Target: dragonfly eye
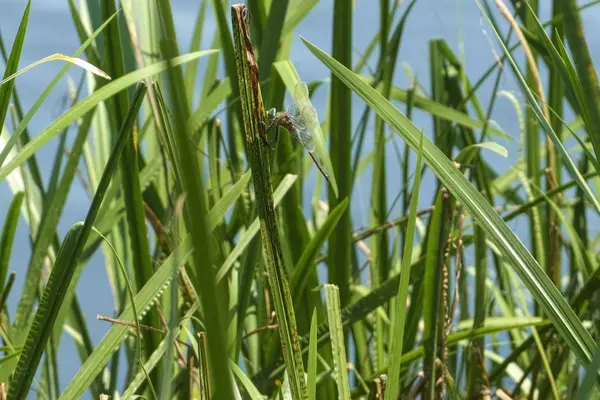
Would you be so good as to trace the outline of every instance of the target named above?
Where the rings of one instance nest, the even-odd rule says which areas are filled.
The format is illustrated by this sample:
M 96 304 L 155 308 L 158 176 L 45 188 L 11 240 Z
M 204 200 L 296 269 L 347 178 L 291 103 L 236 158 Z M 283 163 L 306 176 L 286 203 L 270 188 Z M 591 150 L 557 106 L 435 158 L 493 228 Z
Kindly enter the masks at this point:
M 276 110 L 275 108 L 271 108 L 271 109 L 267 111 L 266 115 L 269 121 L 273 119 L 274 118 L 276 114 Z

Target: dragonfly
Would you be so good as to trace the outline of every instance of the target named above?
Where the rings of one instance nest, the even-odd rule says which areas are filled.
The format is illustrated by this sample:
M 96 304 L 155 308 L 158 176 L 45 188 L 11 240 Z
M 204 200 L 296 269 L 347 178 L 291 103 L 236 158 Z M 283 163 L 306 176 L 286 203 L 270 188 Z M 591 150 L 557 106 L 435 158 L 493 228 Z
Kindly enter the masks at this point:
M 267 122 L 265 128 L 267 132 L 275 125 L 277 129 L 275 138 L 271 143 L 276 141 L 279 133 L 278 128 L 283 127 L 304 147 L 317 167 L 331 185 L 330 178 L 315 153 L 315 144 L 313 134 L 319 125 L 317 113 L 310 100 L 307 86 L 304 81 L 299 81 L 294 88 L 292 100 L 288 107 L 287 111 L 276 112 L 275 108 L 270 109 L 267 113 Z

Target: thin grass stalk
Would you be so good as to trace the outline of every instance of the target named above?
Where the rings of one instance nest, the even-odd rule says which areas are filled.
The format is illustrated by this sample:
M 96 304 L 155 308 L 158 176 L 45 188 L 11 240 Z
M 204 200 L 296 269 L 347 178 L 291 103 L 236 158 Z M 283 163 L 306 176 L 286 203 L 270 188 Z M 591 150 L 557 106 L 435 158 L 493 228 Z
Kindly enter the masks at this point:
M 398 398 L 400 391 L 400 372 L 402 364 L 402 358 L 404 339 L 404 332 L 407 307 L 408 291 L 410 280 L 413 245 L 417 215 L 417 209 L 419 194 L 419 188 L 421 180 L 422 162 L 422 140 L 421 138 L 420 149 L 417 156 L 416 170 L 410 204 L 410 212 L 404 245 L 398 290 L 398 294 L 395 305 L 396 311 L 393 318 L 392 329 L 390 355 L 390 361 L 388 371 L 389 380 L 385 395 L 385 400 L 394 400 Z
M 585 37 L 580 14 L 577 4 L 575 0 L 567 0 L 563 2 L 564 22 L 565 31 L 568 43 L 573 56 L 575 67 L 579 77 L 584 94 L 583 98 L 587 109 L 588 120 L 591 125 L 588 128 L 589 137 L 595 151 L 596 159 L 600 160 L 600 90 L 597 75 Z
M 329 152 L 338 186 L 338 197 L 332 188 L 328 187 L 329 206 L 331 210 L 346 197 L 351 199 L 352 184 L 351 165 L 352 96 L 350 90 L 340 81 L 336 75 L 332 73 L 331 78 L 330 118 L 330 137 Z M 346 211 L 342 216 L 334 232 L 329 241 L 329 255 L 328 282 L 336 285 L 340 292 L 340 300 L 342 308 L 349 304 L 350 298 L 350 290 L 349 286 L 351 275 L 352 253 L 350 203 Z M 333 57 L 348 68 L 352 68 L 352 36 L 353 6 L 352 2 L 344 0 L 335 0 L 333 16 Z
M 344 340 L 344 331 L 341 318 L 341 313 L 339 295 L 339 289 L 334 285 L 329 284 L 324 287 L 327 310 L 327 314 L 331 339 L 334 369 L 333 373 L 333 377 L 337 384 L 338 399 L 346 400 L 350 400 L 350 391 L 346 357 L 346 352 Z
M 296 325 L 295 315 L 288 282 L 279 235 L 279 230 L 274 209 L 268 153 L 269 149 L 265 144 L 266 136 L 264 125 L 265 112 L 260 87 L 258 66 L 249 34 L 247 22 L 248 10 L 242 4 L 232 6 L 232 22 L 234 33 L 235 56 L 237 67 L 241 104 L 248 155 L 255 191 L 257 209 L 260 221 L 263 244 L 263 253 L 269 278 L 270 287 L 279 326 L 279 332 L 290 383 L 291 394 L 294 399 L 305 399 L 308 395 Z
M 382 119 L 377 117 L 375 121 L 373 170 L 371 181 L 371 193 L 370 218 L 372 225 L 382 225 L 387 218 L 386 161 L 385 125 Z M 372 286 L 378 286 L 388 278 L 390 268 L 388 231 L 382 231 L 373 236 L 371 250 L 370 274 Z M 393 64 L 388 67 L 387 62 L 389 28 L 388 23 L 389 0 L 380 0 L 380 46 L 379 73 L 383 76 L 384 84 L 383 95 L 389 97 L 390 90 L 393 73 Z M 387 364 L 385 347 L 387 335 L 381 313 L 376 313 L 375 318 L 375 330 L 373 334 L 375 350 L 375 368 L 380 369 Z
M 17 72 L 20 58 L 27 29 L 31 7 L 31 0 L 29 0 L 26 6 L 17 31 L 11 51 L 11 53 L 6 63 L 4 78 L 6 78 Z M 4 126 L 6 116 L 8 112 L 10 102 L 15 82 L 14 78 L 1 86 L 0 86 L 0 127 Z M 0 157 L 0 165 L 2 165 L 10 149 L 7 145 L 2 151 Z

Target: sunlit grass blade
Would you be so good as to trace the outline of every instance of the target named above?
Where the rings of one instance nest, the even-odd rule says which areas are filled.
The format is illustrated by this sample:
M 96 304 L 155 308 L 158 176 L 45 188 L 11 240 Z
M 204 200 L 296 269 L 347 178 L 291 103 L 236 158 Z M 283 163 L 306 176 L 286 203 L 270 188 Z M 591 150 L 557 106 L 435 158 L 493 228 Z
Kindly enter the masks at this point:
M 344 337 L 344 331 L 342 323 L 339 294 L 339 289 L 334 285 L 324 285 L 325 295 L 329 328 L 333 354 L 334 369 L 333 373 L 333 377 L 336 382 L 338 391 L 338 398 L 343 399 L 350 399 L 350 390 L 346 357 L 346 351 Z
M 317 358 L 318 354 L 317 349 L 317 316 L 316 311 L 313 311 L 310 328 L 310 333 L 308 355 L 307 380 L 308 394 L 308 400 L 316 400 L 316 388 L 317 384 L 316 380 L 317 366 Z
M 20 70 L 0 81 L 0 86 L 4 85 L 11 80 L 33 68 L 34 68 L 44 63 L 52 61 L 64 61 L 80 67 L 87 71 L 104 78 L 110 81 L 111 77 L 100 69 L 84 60 L 76 57 L 71 57 L 61 54 L 57 53 L 46 57 L 28 65 Z
M 202 56 L 214 53 L 217 50 L 207 50 L 195 53 L 183 55 L 168 61 L 162 61 L 138 70 L 115 80 L 98 90 L 88 97 L 74 105 L 71 109 L 56 119 L 45 129 L 24 147 L 20 150 L 14 158 L 0 169 L 0 181 L 4 180 L 8 174 L 18 167 L 31 156 L 55 136 L 72 123 L 95 107 L 100 102 L 107 99 L 122 90 L 144 79 L 164 71 L 168 68 L 169 62 L 173 65 L 180 65 Z
M 19 137 L 27 128 L 28 124 L 39 109 L 41 105 L 71 66 L 71 64 L 67 63 L 52 80 L 37 99 L 34 104 L 22 119 L 9 140 L 0 153 L 0 167 L 4 166 L 4 162 L 10 151 L 18 141 Z M 84 51 L 113 19 L 117 15 L 115 14 L 104 22 L 82 45 L 73 55 L 73 57 L 77 57 Z M 67 124 L 61 128 L 57 128 L 57 133 L 69 125 Z M 0 177 L 1 175 L 2 168 L 0 168 Z M 132 84 L 136 82 L 135 80 Z
M 31 6 L 31 0 L 29 0 L 27 3 L 16 34 L 9 58 L 6 63 L 3 82 L 17 71 L 18 66 L 27 30 Z M 9 80 L 7 85 L 0 85 L 0 130 L 4 125 L 6 116 L 8 112 L 9 105 L 14 85 L 14 80 Z M 4 148 L 0 156 L 0 165 L 1 167 L 10 149 L 6 150 Z
M 230 365 L 231 369 L 239 382 L 243 385 L 243 387 L 251 400 L 263 400 L 265 397 L 258 390 L 245 373 L 241 370 L 239 366 L 232 361 L 230 361 Z
M 567 343 L 582 365 L 587 365 L 590 361 L 596 344 L 561 294 L 525 247 L 496 212 L 458 170 L 450 160 L 443 155 L 429 140 L 425 139 L 423 145 L 423 153 L 425 162 L 482 227 L 520 277 L 533 296 L 554 323 L 560 335 Z M 419 130 L 390 103 L 360 78 L 314 45 L 303 39 L 308 48 L 347 85 L 360 96 L 414 149 L 418 147 Z

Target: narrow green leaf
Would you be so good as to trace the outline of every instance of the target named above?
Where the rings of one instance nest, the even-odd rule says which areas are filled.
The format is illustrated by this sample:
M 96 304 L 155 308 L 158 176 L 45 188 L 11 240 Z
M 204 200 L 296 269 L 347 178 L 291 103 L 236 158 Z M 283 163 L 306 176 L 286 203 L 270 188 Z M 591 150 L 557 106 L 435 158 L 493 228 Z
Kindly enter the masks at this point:
M 324 286 L 330 335 L 332 347 L 334 366 L 333 377 L 337 384 L 338 394 L 338 398 L 343 399 L 350 399 L 350 389 L 347 369 L 346 354 L 344 338 L 344 331 L 342 323 L 339 294 L 339 289 L 334 285 L 328 285 Z
M 292 291 L 294 303 L 299 303 L 303 291 L 310 273 L 309 268 L 316 267 L 315 262 L 323 245 L 328 239 L 334 230 L 343 214 L 346 210 L 349 203 L 348 199 L 343 199 L 330 213 L 327 219 L 319 229 L 306 247 L 300 259 L 293 270 L 290 284 Z
M 410 281 L 414 236 L 417 217 L 417 210 L 419 194 L 419 188 L 421 180 L 422 162 L 423 156 L 422 149 L 424 133 L 423 133 L 420 140 L 415 171 L 416 170 L 410 204 L 410 212 L 406 232 L 398 292 L 396 299 L 396 311 L 394 315 L 390 349 L 388 375 L 389 377 L 385 395 L 385 400 L 397 399 L 400 392 L 400 374 L 402 359 L 404 336 L 404 328 L 406 317 L 408 293 L 408 289 Z
M 237 364 L 230 360 L 230 367 L 238 381 L 242 384 L 246 392 L 249 396 L 251 400 L 262 400 L 267 397 L 261 394 L 256 387 L 244 372 L 239 367 Z
M 17 31 L 11 51 L 10 55 L 6 63 L 4 74 L 5 79 L 9 77 L 16 72 L 18 67 L 29 20 L 31 5 L 31 0 L 29 0 L 26 6 Z M 0 82 L 0 130 L 4 126 L 5 120 L 14 86 L 14 80 L 10 80 L 7 85 L 2 85 Z M 0 158 L 0 166 L 3 164 L 4 160 L 8 153 L 4 148 Z M 4 78 L 1 82 L 5 82 Z
M 24 198 L 24 192 L 18 192 L 13 195 L 11 202 L 6 213 L 5 219 L 0 238 L 0 289 L 3 293 L 0 297 L 4 296 L 5 284 L 13 245 L 22 205 Z
M 317 315 L 316 310 L 313 310 L 311 321 L 310 330 L 309 342 L 308 357 L 307 380 L 308 394 L 308 400 L 316 400 L 316 388 L 317 384 L 316 380 L 317 368 L 317 357 L 318 353 L 317 340 Z

